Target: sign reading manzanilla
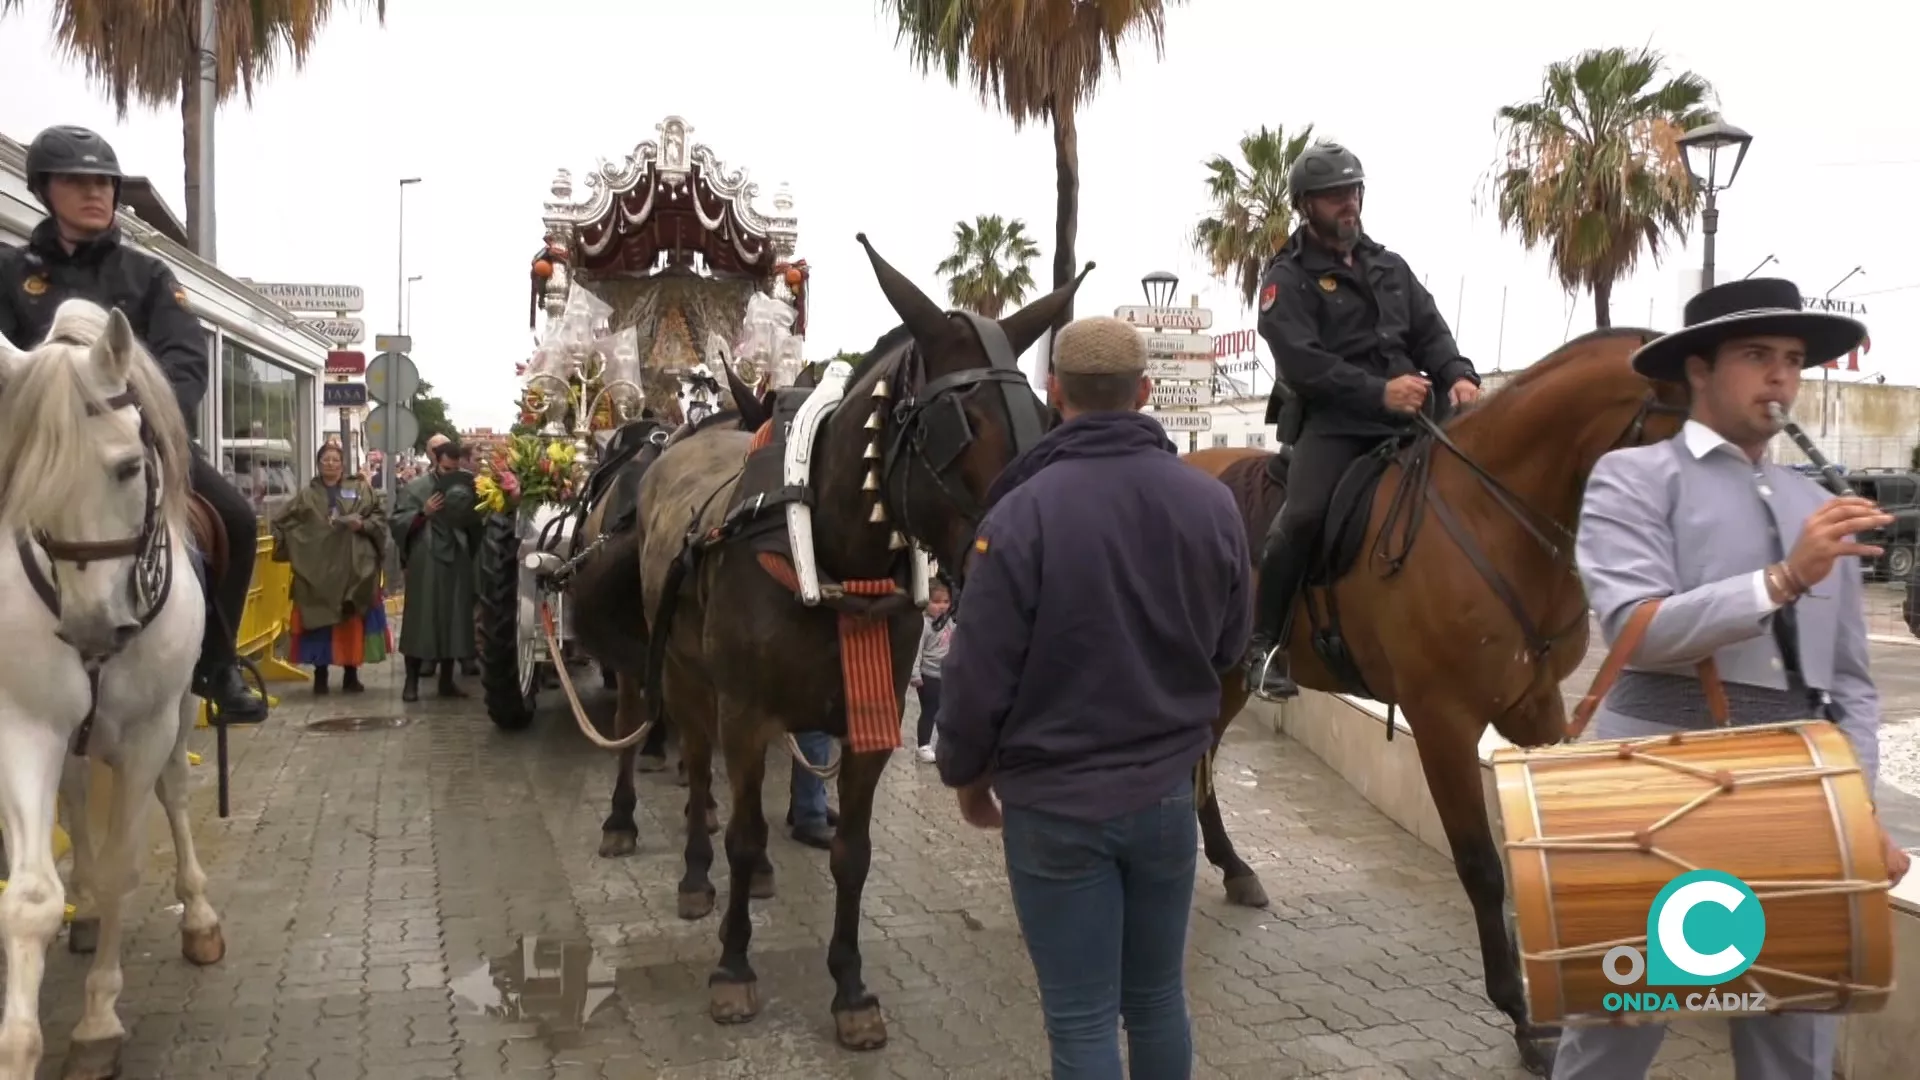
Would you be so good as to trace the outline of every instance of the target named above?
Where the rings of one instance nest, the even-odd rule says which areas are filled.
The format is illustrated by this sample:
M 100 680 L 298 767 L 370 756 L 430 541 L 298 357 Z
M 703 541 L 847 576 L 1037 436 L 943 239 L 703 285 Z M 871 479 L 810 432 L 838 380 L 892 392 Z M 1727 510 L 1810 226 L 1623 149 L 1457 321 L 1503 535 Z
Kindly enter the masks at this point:
M 1656 896 L 1649 909 L 1646 926 L 1647 952 L 1625 945 L 1611 948 L 1602 959 L 1604 975 L 1615 985 L 1629 988 L 1645 977 L 1646 991 L 1606 993 L 1602 1003 L 1606 1011 L 1618 1013 L 1657 1013 L 1682 1011 L 1753 1012 L 1764 1010 L 1767 994 L 1720 989 L 1747 971 L 1758 959 L 1766 937 L 1766 918 L 1757 894 L 1740 879 L 1716 870 L 1696 870 L 1674 877 Z M 1680 995 L 1663 987 L 1713 988 Z

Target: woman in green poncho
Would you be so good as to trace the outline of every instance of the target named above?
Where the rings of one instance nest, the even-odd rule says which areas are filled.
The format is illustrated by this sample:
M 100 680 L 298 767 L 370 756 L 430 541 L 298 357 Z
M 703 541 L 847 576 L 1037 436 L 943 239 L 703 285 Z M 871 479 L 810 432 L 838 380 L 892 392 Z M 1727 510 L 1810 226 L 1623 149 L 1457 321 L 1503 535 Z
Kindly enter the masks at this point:
M 392 645 L 381 587 L 381 572 L 388 535 L 386 514 L 377 492 L 362 478 L 345 476 L 343 453 L 336 444 L 323 445 L 316 459 L 316 475 L 310 485 L 276 513 L 272 520 L 276 560 L 291 562 L 293 572 L 290 632 L 294 641 L 293 662 L 314 667 L 314 693 L 329 693 L 329 667 L 342 667 L 342 690 L 351 694 L 363 691 L 358 668 L 384 660 Z
M 459 469 L 461 448 L 450 441 L 433 448 L 433 469 L 407 483 L 398 493 L 391 524 L 405 572 L 406 585 L 399 648 L 407 663 L 402 701 L 418 701 L 420 675 L 430 668 L 438 669 L 438 694 L 449 699 L 468 696 L 453 681 L 459 661 L 475 656 L 475 558 L 481 541 L 483 521 L 476 509 L 472 475 Z

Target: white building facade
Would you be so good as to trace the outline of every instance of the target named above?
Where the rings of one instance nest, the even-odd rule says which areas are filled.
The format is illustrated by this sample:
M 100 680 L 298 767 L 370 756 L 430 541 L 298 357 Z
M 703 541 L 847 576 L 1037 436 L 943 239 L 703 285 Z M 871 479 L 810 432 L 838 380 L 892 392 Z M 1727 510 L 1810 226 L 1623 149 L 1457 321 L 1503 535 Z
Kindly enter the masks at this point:
M 262 513 L 269 512 L 311 478 L 314 455 L 322 434 L 321 386 L 329 344 L 323 337 L 237 279 L 203 260 L 124 207 L 118 217 L 125 242 L 168 263 L 187 295 L 187 305 L 207 330 L 211 363 L 208 392 L 198 416 L 188 418 L 198 440 Z M 0 135 L 0 243 L 22 246 L 45 212 L 28 188 L 24 173 L 25 147 Z

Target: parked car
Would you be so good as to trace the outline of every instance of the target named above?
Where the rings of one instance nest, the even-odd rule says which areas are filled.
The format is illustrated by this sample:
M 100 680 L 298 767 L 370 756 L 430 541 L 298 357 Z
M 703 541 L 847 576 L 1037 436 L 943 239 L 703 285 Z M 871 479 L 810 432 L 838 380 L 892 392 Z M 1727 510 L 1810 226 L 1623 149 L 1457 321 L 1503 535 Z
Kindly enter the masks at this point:
M 1867 570 L 1870 578 L 1888 580 L 1907 580 L 1915 573 L 1916 551 L 1920 549 L 1920 474 L 1909 470 L 1875 468 L 1858 470 L 1847 474 L 1846 479 L 1858 494 L 1879 504 L 1882 509 L 1894 517 L 1894 521 L 1884 528 L 1860 535 L 1860 541 L 1882 547 L 1885 553 Z

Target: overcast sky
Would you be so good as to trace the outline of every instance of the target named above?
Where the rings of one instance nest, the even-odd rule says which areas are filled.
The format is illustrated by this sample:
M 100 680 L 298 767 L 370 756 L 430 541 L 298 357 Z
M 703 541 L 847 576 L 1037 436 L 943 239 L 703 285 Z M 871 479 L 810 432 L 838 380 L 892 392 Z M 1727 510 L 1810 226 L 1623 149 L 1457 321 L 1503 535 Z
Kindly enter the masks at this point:
M 692 138 L 760 182 L 764 209 L 781 180 L 791 184 L 814 288 L 809 357 L 866 347 L 894 321 L 853 238 L 857 231 L 940 300 L 934 266 L 947 252 L 954 220 L 988 212 L 1024 219 L 1044 250 L 1035 276 L 1049 278 L 1054 200 L 1052 143 L 1045 127 L 1019 132 L 966 89 L 914 73 L 874 0 L 543 0 L 393 0 L 384 29 L 346 4 L 302 73 L 288 72 L 218 117 L 219 261 L 232 273 L 258 280 L 364 285 L 370 329 L 391 330 L 396 318 L 396 179 L 422 176 L 408 196 L 406 273 L 418 275 L 411 324 L 417 361 L 463 425 L 505 426 L 517 391 L 513 366 L 530 352 L 527 263 L 542 239 L 541 204 L 558 167 L 583 177 L 600 157 L 619 160 L 671 113 L 693 125 Z M 1721 197 L 1720 278 L 1740 277 L 1763 259 L 1817 296 L 1857 265 L 1866 268 L 1833 295 L 1866 303 L 1875 346 L 1866 366 L 1896 382 L 1920 382 L 1920 212 L 1920 112 L 1913 109 L 1911 33 L 1898 27 L 1893 0 L 1831 0 L 1818 6 L 1613 0 L 1560 19 L 1538 2 L 1379 0 L 1308 6 L 1264 0 L 1195 0 L 1170 14 L 1164 60 L 1136 47 L 1081 120 L 1080 259 L 1100 264 L 1082 290 L 1079 314 L 1140 302 L 1140 276 L 1166 268 L 1215 312 L 1214 332 L 1253 326 L 1235 291 L 1210 280 L 1187 239 L 1206 209 L 1203 162 L 1261 124 L 1315 127 L 1355 149 L 1368 169 L 1367 232 L 1407 257 L 1482 370 L 1523 365 L 1594 324 L 1590 297 L 1569 297 L 1474 200 L 1496 151 L 1494 109 L 1536 94 L 1545 65 L 1588 47 L 1651 44 L 1715 84 L 1726 118 L 1756 136 L 1736 185 Z M 48 123 L 84 123 L 108 133 L 128 170 L 148 174 L 183 216 L 179 111 L 137 112 L 124 123 L 51 44 L 49 1 L 0 22 L 0 130 L 23 142 Z M 1677 324 L 1684 268 L 1698 267 L 1699 238 L 1615 289 L 1614 322 Z

